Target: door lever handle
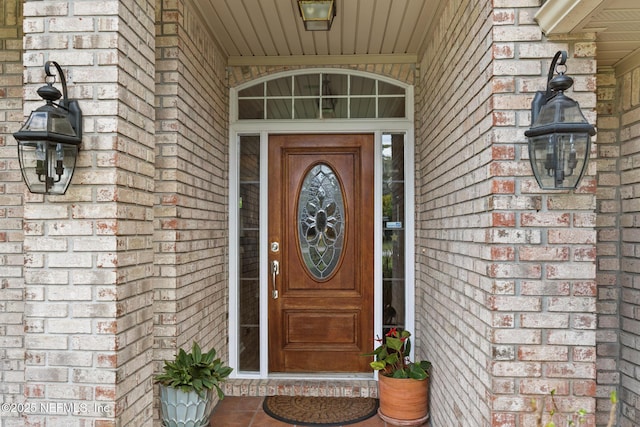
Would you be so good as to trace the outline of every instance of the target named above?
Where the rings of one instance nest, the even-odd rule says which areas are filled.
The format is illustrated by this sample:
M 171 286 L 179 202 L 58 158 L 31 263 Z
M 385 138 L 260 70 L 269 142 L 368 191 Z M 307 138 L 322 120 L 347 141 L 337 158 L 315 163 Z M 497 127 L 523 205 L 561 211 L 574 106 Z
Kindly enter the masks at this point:
M 276 278 L 279 273 L 279 263 L 277 260 L 273 260 L 271 263 L 272 289 L 272 299 L 277 299 L 278 297 L 277 282 Z

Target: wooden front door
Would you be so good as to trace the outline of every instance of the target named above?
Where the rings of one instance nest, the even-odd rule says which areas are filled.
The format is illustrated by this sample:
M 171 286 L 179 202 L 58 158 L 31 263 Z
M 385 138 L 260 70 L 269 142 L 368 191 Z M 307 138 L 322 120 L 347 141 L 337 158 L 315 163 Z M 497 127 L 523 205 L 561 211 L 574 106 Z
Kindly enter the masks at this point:
M 269 372 L 368 372 L 370 358 L 361 356 L 373 349 L 373 209 L 374 139 L 372 134 L 344 135 L 272 135 L 269 139 L 269 356 Z

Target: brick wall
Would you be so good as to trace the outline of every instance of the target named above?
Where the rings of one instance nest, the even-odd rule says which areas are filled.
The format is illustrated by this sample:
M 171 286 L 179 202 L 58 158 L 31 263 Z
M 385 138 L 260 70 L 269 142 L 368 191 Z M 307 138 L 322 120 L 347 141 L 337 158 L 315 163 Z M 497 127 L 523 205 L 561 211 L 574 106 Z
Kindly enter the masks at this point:
M 22 244 L 23 240 L 22 225 L 22 204 L 24 187 L 18 165 L 16 143 L 12 133 L 18 130 L 23 119 L 22 104 L 22 2 L 17 0 L 5 0 L 0 5 L 0 403 L 21 402 L 24 389 L 23 313 L 24 309 L 23 295 L 24 291 Z M 0 416 L 0 426 L 18 426 L 22 421 L 14 417 L 18 414 L 1 411 Z
M 636 68 L 617 77 L 617 95 L 616 104 L 619 114 L 619 148 L 620 152 L 619 167 L 621 208 L 620 225 L 620 305 L 619 309 L 620 319 L 620 395 L 622 402 L 621 410 L 622 418 L 620 426 L 629 427 L 640 424 L 640 408 L 638 404 L 640 397 L 640 382 L 637 369 L 640 365 L 640 332 L 638 328 L 640 316 L 640 302 L 638 258 L 640 242 L 637 229 L 640 218 L 638 205 L 639 197 L 637 193 L 638 185 L 638 160 L 640 156 L 640 66 Z
M 594 43 L 577 40 L 545 40 L 533 18 L 540 2 L 508 0 L 481 2 L 460 0 L 448 2 L 421 59 L 417 87 L 416 160 L 417 234 L 416 345 L 434 364 L 432 380 L 432 417 L 434 425 L 468 425 L 517 426 L 536 425 L 531 400 L 540 402 L 555 388 L 562 411 L 584 408 L 594 417 L 595 405 L 595 201 L 594 162 L 577 192 L 541 192 L 531 173 L 524 130 L 530 126 L 530 103 L 534 92 L 544 88 L 551 56 L 559 49 L 569 50 L 569 73 L 577 80 L 571 94 L 595 120 L 595 80 Z
M 54 2 L 26 1 L 24 11 L 25 45 L 26 112 L 41 103 L 34 91 L 44 83 L 43 61 L 56 60 L 66 73 L 70 98 L 78 98 L 84 114 L 84 134 L 76 171 L 66 196 L 27 195 L 24 207 L 25 297 L 25 396 L 28 402 L 38 405 L 37 413 L 24 416 L 26 425 L 151 425 L 152 403 L 152 319 L 154 131 L 154 4 L 142 1 L 96 1 Z M 60 412 L 54 405 L 70 405 Z
M 154 314 L 155 353 L 156 369 L 160 369 L 162 359 L 172 359 L 178 347 L 189 348 L 196 339 L 205 350 L 214 346 L 223 359 L 227 358 L 228 300 L 228 271 L 227 267 L 228 229 L 228 90 L 226 84 L 226 60 L 209 34 L 200 16 L 189 1 L 158 1 L 157 45 L 156 104 L 156 190 L 154 211 L 156 276 Z
M 485 276 L 488 264 L 483 242 L 489 234 L 485 229 L 492 219 L 486 207 L 487 198 L 492 189 L 489 174 L 491 126 L 489 105 L 491 66 L 491 54 L 489 42 L 491 10 L 488 2 L 455 1 L 447 3 L 420 63 L 416 92 L 416 263 L 416 329 L 415 348 L 420 350 L 420 358 L 428 358 L 434 365 L 431 382 L 431 417 L 435 426 L 489 425 L 490 403 L 486 399 L 492 386 L 488 367 L 493 355 L 487 335 L 491 326 L 491 313 L 485 305 L 491 294 L 491 280 Z
M 597 114 L 597 153 L 597 270 L 598 304 L 597 357 L 597 404 L 598 412 L 597 417 L 598 425 L 606 425 L 610 405 L 609 396 L 611 391 L 616 389 L 620 382 L 618 362 L 619 348 L 619 322 L 620 245 L 620 181 L 619 104 L 616 92 L 616 77 L 613 69 L 599 71 L 597 77 Z

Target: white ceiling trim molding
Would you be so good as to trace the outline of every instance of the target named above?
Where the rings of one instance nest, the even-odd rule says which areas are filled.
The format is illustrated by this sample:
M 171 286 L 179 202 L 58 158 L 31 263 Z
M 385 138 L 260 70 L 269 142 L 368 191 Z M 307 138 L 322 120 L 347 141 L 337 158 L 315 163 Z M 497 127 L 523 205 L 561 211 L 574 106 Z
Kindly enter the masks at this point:
M 405 54 L 373 55 L 363 54 L 365 55 L 306 55 L 284 56 L 232 56 L 228 58 L 228 66 L 326 66 L 327 64 L 336 65 L 367 64 L 417 64 L 417 54 Z
M 583 22 L 586 19 L 598 9 L 606 0 L 547 0 L 536 13 L 535 18 L 545 35 L 558 34 L 567 34 L 577 29 Z
M 629 55 L 619 62 L 614 66 L 615 72 L 616 77 L 619 77 L 637 68 L 640 68 L 640 49 L 636 49 L 631 55 Z

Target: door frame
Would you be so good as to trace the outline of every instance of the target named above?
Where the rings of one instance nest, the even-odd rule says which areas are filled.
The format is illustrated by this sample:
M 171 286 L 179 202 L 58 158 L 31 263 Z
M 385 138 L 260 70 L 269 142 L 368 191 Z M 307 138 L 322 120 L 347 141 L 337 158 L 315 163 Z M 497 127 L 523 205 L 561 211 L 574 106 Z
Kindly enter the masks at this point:
M 239 325 L 238 312 L 238 252 L 239 243 L 237 233 L 239 222 L 239 138 L 243 135 L 260 136 L 260 206 L 268 207 L 268 140 L 270 134 L 301 134 L 372 133 L 374 137 L 374 306 L 374 338 L 382 336 L 382 285 L 383 281 L 382 272 L 382 136 L 386 133 L 402 133 L 406 135 L 404 147 L 405 187 L 405 268 L 406 328 L 413 331 L 415 323 L 414 307 L 415 293 L 415 186 L 413 86 L 403 84 L 406 88 L 407 118 L 395 119 L 360 119 L 288 120 L 249 120 L 231 122 L 229 129 L 229 324 L 229 365 L 234 369 L 230 378 L 259 379 L 297 377 L 292 374 L 269 374 L 268 369 L 268 327 L 260 327 L 260 372 L 239 371 L 238 332 Z M 268 266 L 268 209 L 261 209 L 259 238 L 260 276 L 260 325 L 267 325 L 269 281 Z M 232 111 L 237 104 L 237 88 L 231 88 L 230 102 Z M 335 379 L 356 378 L 354 374 L 334 375 Z M 376 378 L 373 370 L 370 374 L 365 374 L 364 378 Z M 327 374 L 319 374 L 318 378 L 327 379 Z M 304 374 L 305 379 L 314 375 Z M 230 117 L 238 117 L 233 112 Z M 370 72 L 363 75 L 371 76 Z

